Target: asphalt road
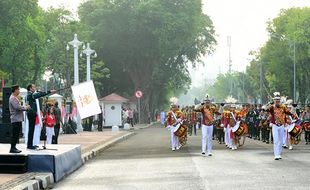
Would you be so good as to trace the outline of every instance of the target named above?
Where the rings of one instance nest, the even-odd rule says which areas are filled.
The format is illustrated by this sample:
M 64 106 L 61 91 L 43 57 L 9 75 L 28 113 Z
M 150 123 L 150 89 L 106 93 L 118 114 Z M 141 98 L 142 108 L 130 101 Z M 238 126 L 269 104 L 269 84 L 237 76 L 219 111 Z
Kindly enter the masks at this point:
M 294 147 L 294 150 L 284 150 L 281 160 L 275 162 L 272 150 L 274 149 L 271 144 L 268 145 L 258 141 L 247 139 L 244 147 L 234 151 L 228 149 L 214 141 L 213 157 L 202 157 L 200 153 L 201 147 L 200 130 L 197 136 L 193 136 L 189 137 L 187 145 L 178 151 L 172 152 L 169 146 L 169 131 L 159 126 L 136 131 L 137 134 L 129 139 L 120 143 L 104 152 L 75 172 L 57 184 L 54 189 L 69 189 L 78 190 L 82 189 L 133 190 L 138 189 L 145 190 L 149 189 L 182 190 L 214 189 L 219 190 L 234 189 L 238 190 L 243 189 L 270 189 L 274 190 L 279 189 L 283 190 L 288 189 L 310 189 L 310 145 L 301 144 Z

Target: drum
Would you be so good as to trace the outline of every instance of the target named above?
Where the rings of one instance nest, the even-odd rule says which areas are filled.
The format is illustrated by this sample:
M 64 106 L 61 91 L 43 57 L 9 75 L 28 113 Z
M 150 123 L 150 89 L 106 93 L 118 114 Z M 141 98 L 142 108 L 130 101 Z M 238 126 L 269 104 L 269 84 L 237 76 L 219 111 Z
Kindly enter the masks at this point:
M 183 135 L 186 133 L 187 129 L 186 125 L 182 124 L 178 125 L 177 125 L 174 130 L 174 134 L 179 137 L 185 136 Z
M 216 121 L 215 119 L 213 124 L 216 128 L 217 129 L 223 129 L 223 126 L 221 126 L 221 119 L 217 119 Z
M 245 122 L 243 121 L 238 121 L 233 128 L 232 131 L 235 135 L 240 136 L 241 136 L 247 133 L 247 126 Z
M 293 123 L 289 125 L 288 128 L 288 132 L 291 136 L 296 138 L 297 137 L 302 133 L 302 129 L 301 126 L 295 123 Z
M 306 131 L 310 131 L 310 121 L 304 121 L 302 124 L 302 128 Z

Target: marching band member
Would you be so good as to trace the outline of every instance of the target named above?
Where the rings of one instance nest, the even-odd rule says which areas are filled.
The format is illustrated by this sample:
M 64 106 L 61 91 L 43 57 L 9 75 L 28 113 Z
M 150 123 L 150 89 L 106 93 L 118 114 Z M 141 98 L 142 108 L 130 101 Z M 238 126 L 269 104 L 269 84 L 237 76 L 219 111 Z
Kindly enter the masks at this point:
M 274 144 L 274 159 L 277 160 L 282 159 L 281 155 L 282 151 L 282 145 L 284 133 L 284 129 L 285 119 L 286 115 L 292 115 L 288 110 L 286 106 L 280 103 L 280 99 L 281 99 L 279 91 L 274 93 L 274 98 L 275 104 L 270 107 L 269 110 L 271 116 L 270 125 L 271 127 L 272 125 L 272 129 Z
M 288 143 L 289 145 L 288 140 L 289 142 L 288 133 L 288 126 L 291 122 L 290 120 L 288 125 L 287 120 L 288 122 L 289 118 L 287 115 L 285 118 L 284 130 L 283 137 L 283 148 L 288 148 Z M 282 96 L 281 98 L 281 102 L 285 104 L 285 105 L 288 109 L 290 112 L 291 106 L 292 101 L 291 100 L 287 100 L 285 99 L 287 98 Z
M 235 104 L 237 100 L 230 96 L 228 96 L 225 100 L 225 102 L 229 104 L 224 107 L 224 111 L 222 115 L 222 124 L 224 128 L 225 136 L 224 140 L 227 148 L 235 150 L 235 146 L 233 144 L 233 139 L 232 141 L 233 136 L 232 129 L 234 127 L 232 123 L 233 123 L 232 113 L 233 115 L 234 113 L 235 107 L 234 102 Z
M 306 144 L 310 144 L 310 105 L 309 103 L 306 107 L 305 111 L 302 113 L 301 117 L 303 121 L 303 124 L 305 132 L 305 138 Z
M 265 106 L 263 106 L 260 113 L 260 124 L 262 131 L 262 141 L 265 142 L 267 143 L 265 144 L 269 144 L 270 129 L 269 124 L 269 120 L 268 122 L 269 117 L 269 113 L 267 111 L 267 107 Z
M 202 155 L 204 156 L 206 151 L 206 147 L 207 141 L 208 139 L 208 146 L 207 150 L 208 152 L 208 156 L 212 156 L 212 140 L 213 130 L 214 114 L 221 114 L 215 109 L 217 108 L 211 105 L 211 99 L 210 101 L 209 96 L 208 94 L 205 96 L 204 103 L 195 107 L 194 111 L 199 112 L 201 112 L 202 116 L 202 124 L 201 128 L 202 132 Z
M 215 126 L 216 124 L 217 137 L 219 144 L 223 144 L 225 142 L 224 135 L 224 129 L 222 123 L 222 114 L 220 115 L 218 115 L 214 118 L 216 119 Z M 220 103 L 220 108 L 218 112 L 221 113 L 223 112 L 223 106 L 225 105 L 223 102 L 221 105 Z
M 228 124 L 230 119 L 230 112 L 231 111 L 227 110 L 227 106 L 222 115 L 222 124 L 220 125 L 223 125 L 225 134 L 224 133 L 224 138 L 225 144 L 227 148 L 232 149 L 232 144 L 230 138 L 230 128 Z
M 184 116 L 182 112 L 180 111 L 178 106 L 176 103 L 177 99 L 175 98 L 171 98 L 171 103 L 170 107 L 171 109 L 166 115 L 166 122 L 167 126 L 170 130 L 171 136 L 171 147 L 172 151 L 175 151 L 176 149 L 180 149 L 181 146 L 178 138 L 174 133 L 174 131 L 177 125 L 181 123 L 184 118 Z
M 288 126 L 292 124 L 293 120 L 293 118 L 291 116 L 287 115 L 286 116 L 285 130 L 284 133 L 285 133 L 284 138 L 286 138 L 286 144 L 287 142 L 289 146 L 289 150 L 292 150 L 293 148 L 294 140 L 293 136 L 292 138 L 288 132 Z M 292 104 L 290 104 L 294 101 L 291 100 L 287 100 L 286 104 L 288 109 L 291 113 L 293 113 L 292 106 Z
M 228 124 L 229 131 L 229 135 L 230 139 L 231 147 L 232 150 L 236 150 L 237 148 L 237 144 L 235 140 L 235 135 L 232 130 L 236 123 L 235 119 L 236 117 L 236 115 L 240 114 L 236 112 L 236 105 L 234 104 L 233 103 L 230 107 L 230 116 Z
M 189 108 L 189 115 L 190 115 L 189 119 L 190 117 L 189 122 L 190 122 L 189 125 L 190 130 L 189 132 L 190 136 L 192 135 L 193 129 L 194 131 L 195 136 L 197 136 L 197 130 L 196 126 L 197 118 L 197 114 L 194 110 L 194 106 L 193 106 Z

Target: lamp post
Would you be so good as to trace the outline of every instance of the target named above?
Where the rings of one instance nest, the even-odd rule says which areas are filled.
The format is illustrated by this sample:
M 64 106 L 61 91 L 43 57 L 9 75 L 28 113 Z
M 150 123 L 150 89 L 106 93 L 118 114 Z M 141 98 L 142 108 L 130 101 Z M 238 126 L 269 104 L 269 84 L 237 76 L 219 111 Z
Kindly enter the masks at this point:
M 284 37 L 284 41 L 285 39 L 289 41 L 290 45 L 293 44 L 293 98 L 295 104 L 296 101 L 296 44 L 295 40 L 292 40 L 286 37 Z M 277 38 L 277 39 L 281 40 L 283 39 L 282 37 L 284 36 L 277 36 L 279 35 L 272 34 L 271 37 Z
M 66 49 L 69 50 L 69 45 L 72 45 L 74 49 L 74 85 L 80 84 L 79 83 L 79 79 L 78 62 L 78 52 L 79 46 L 83 45 L 83 42 L 79 41 L 77 37 L 77 34 L 74 34 L 74 39 L 72 41 L 68 42 Z
M 80 84 L 79 83 L 79 77 L 78 56 L 78 52 L 79 46 L 83 45 L 83 49 L 85 49 L 84 44 L 84 43 L 78 40 L 77 35 L 78 34 L 74 34 L 74 39 L 72 41 L 68 42 L 66 49 L 69 50 L 69 45 L 72 45 L 74 50 L 74 85 Z M 79 113 L 77 113 L 77 131 L 82 131 L 83 129 L 81 123 L 81 119 Z
M 94 49 L 93 51 L 90 47 L 90 45 L 88 42 L 87 45 L 86 49 L 81 52 L 84 53 L 86 55 L 87 59 L 86 64 L 87 62 L 87 74 L 86 81 L 90 81 L 90 57 L 94 52 L 94 57 L 97 57 L 97 55 Z

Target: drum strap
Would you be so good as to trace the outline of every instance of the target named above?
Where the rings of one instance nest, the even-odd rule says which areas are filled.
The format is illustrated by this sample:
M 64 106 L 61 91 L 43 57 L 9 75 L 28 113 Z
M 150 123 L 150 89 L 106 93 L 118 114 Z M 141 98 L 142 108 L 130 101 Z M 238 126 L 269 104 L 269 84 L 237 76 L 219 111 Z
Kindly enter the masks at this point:
M 177 122 L 177 118 L 174 112 L 172 110 L 172 114 L 176 122 Z

